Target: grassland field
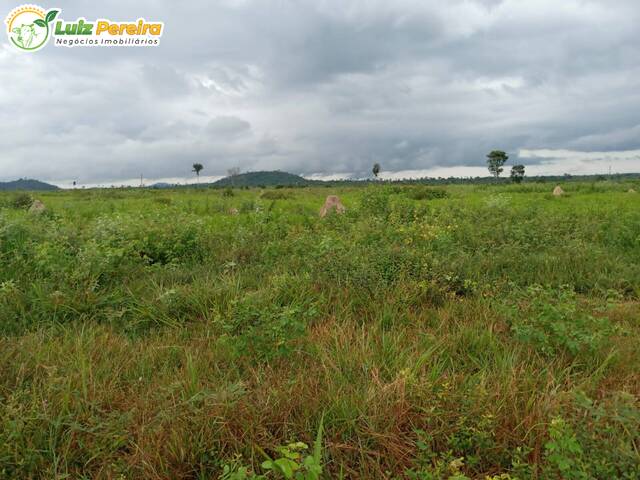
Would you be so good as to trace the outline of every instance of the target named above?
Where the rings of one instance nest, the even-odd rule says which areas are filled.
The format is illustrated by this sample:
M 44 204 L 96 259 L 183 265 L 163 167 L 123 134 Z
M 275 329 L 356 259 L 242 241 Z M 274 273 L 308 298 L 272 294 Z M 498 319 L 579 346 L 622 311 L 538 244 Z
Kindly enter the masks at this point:
M 77 190 L 32 194 L 47 206 L 45 214 L 30 214 L 12 193 L 0 194 L 0 479 L 416 479 L 639 479 L 640 475 L 640 194 L 627 193 L 634 183 L 575 183 L 563 185 L 567 195 L 554 198 L 551 184 L 432 187 L 384 184 L 361 187 L 226 190 L 206 188 Z M 318 212 L 328 194 L 339 194 L 348 212 L 319 219 Z

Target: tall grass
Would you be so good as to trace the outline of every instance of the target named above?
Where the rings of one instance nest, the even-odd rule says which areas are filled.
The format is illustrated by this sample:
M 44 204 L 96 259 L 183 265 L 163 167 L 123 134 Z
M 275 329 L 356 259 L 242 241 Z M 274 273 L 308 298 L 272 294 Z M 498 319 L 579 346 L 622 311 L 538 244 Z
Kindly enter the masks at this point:
M 49 213 L 38 217 L 0 196 L 0 348 L 0 478 L 250 478 L 253 474 L 279 479 L 278 469 L 262 467 L 266 456 L 275 461 L 296 440 L 312 445 L 322 424 L 322 453 L 300 454 L 299 460 L 322 458 L 321 478 L 639 478 L 640 392 L 640 351 L 637 347 L 640 312 L 640 199 L 626 192 L 628 185 L 570 184 L 567 197 L 553 198 L 548 185 L 446 187 L 443 194 L 406 187 L 282 190 L 272 197 L 257 190 L 236 190 L 232 197 L 215 190 L 92 190 L 42 194 Z M 318 211 L 327 193 L 338 193 L 347 207 L 347 214 L 318 219 Z M 301 466 L 298 474 L 311 475 L 312 468 Z

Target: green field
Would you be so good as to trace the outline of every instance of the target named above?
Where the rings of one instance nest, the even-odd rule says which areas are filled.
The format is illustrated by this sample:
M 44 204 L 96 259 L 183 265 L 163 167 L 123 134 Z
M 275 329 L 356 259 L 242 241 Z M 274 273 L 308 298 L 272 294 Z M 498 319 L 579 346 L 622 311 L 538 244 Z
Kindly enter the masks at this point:
M 565 184 L 566 196 L 552 197 L 553 184 L 435 187 L 379 185 L 364 187 L 268 189 L 83 190 L 33 194 L 48 207 L 44 215 L 29 214 L 9 192 L 0 198 L 0 479 L 242 479 L 246 478 L 355 479 L 640 479 L 640 194 L 626 193 L 633 183 L 598 182 Z M 317 214 L 327 194 L 339 194 L 348 212 L 321 219 Z

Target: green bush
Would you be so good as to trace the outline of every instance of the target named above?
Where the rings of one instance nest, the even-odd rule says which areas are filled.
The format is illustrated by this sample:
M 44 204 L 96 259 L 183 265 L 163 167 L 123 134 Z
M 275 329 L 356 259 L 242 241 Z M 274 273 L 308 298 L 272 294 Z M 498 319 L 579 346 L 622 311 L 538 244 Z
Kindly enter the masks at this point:
M 448 198 L 450 196 L 446 190 L 434 188 L 422 187 L 415 187 L 417 188 L 412 188 L 407 192 L 408 197 L 414 200 L 428 200 Z
M 362 194 L 360 205 L 362 211 L 369 215 L 376 217 L 385 217 L 389 214 L 390 206 L 390 194 L 386 189 L 376 186 L 370 187 Z
M 23 192 L 24 193 L 19 193 L 13 196 L 10 201 L 10 206 L 17 209 L 27 209 L 33 204 L 33 200 L 30 194 Z
M 153 201 L 158 204 L 167 206 L 172 204 L 172 199 L 168 197 L 154 197 Z
M 273 359 L 291 354 L 295 340 L 299 339 L 306 330 L 308 322 L 314 318 L 317 314 L 315 307 L 308 305 L 300 305 L 278 306 L 271 300 L 254 295 L 245 297 L 242 301 L 232 301 L 232 312 L 230 317 L 223 322 L 223 330 L 226 334 L 228 343 L 233 347 L 237 355 L 241 356 L 248 355 L 255 358 L 268 361 Z
M 511 320 L 511 329 L 516 338 L 535 347 L 538 351 L 547 356 L 553 356 L 563 353 L 573 357 L 582 353 L 592 355 L 599 352 L 608 342 L 615 329 L 607 317 L 596 317 L 580 309 L 576 296 L 573 290 L 567 287 L 552 289 L 535 285 L 526 289 L 526 293 L 518 305 L 512 309 Z
M 268 191 L 263 192 L 260 196 L 260 198 L 267 200 L 281 200 L 293 198 L 290 192 L 288 192 L 268 190 Z

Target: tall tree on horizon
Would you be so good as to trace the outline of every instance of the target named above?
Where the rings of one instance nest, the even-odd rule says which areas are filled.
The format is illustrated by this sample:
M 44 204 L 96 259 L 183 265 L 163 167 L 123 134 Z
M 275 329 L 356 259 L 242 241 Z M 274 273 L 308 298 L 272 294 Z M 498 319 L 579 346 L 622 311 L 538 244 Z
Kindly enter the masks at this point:
M 239 175 L 241 171 L 240 167 L 232 167 L 227 170 L 227 174 L 231 181 L 232 186 L 235 186 L 235 177 Z
M 506 162 L 509 158 L 506 152 L 499 150 L 495 150 L 490 152 L 487 156 L 487 161 L 488 169 L 498 182 L 499 175 L 505 170 L 502 167 Z
M 374 163 L 372 170 L 372 172 L 375 178 L 378 178 L 381 168 L 379 163 Z
M 519 184 L 522 182 L 525 175 L 525 166 L 520 164 L 518 165 L 514 165 L 511 170 L 510 174 L 511 180 L 515 183 Z
M 196 173 L 197 177 L 197 181 L 199 184 L 199 175 L 201 171 L 202 171 L 204 167 L 202 164 L 198 163 L 195 163 L 192 165 L 193 169 L 192 171 Z

